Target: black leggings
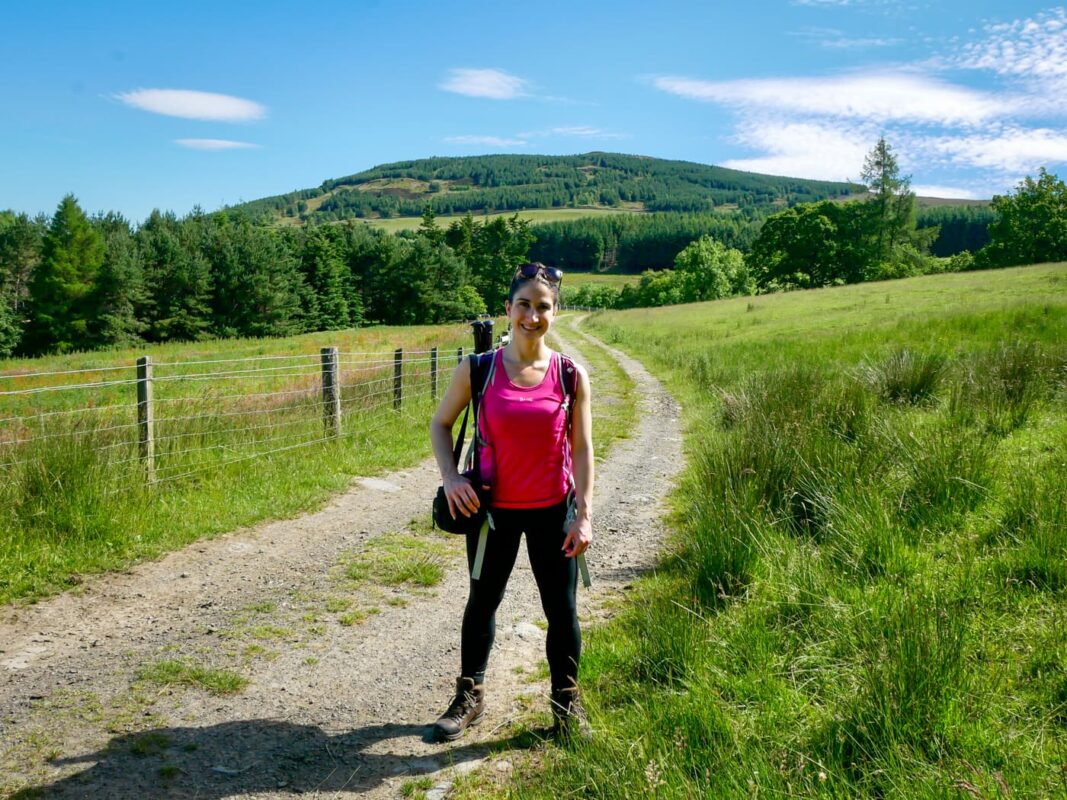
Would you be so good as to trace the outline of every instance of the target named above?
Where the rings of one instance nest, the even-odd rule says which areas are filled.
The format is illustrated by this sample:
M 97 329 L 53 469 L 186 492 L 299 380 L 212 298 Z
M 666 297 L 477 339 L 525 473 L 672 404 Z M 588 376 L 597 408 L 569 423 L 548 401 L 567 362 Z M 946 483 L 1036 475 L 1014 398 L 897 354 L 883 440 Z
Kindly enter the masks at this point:
M 576 606 L 577 567 L 575 559 L 565 557 L 561 549 L 566 535 L 563 529 L 566 503 L 542 509 L 492 509 L 495 529 L 489 531 L 480 579 L 470 581 L 470 591 L 463 619 L 461 647 L 461 674 L 482 684 L 495 632 L 495 613 L 502 599 L 517 556 L 521 534 L 525 532 L 529 559 L 548 624 L 546 650 L 553 690 L 576 686 L 581 642 Z M 479 535 L 468 534 L 467 539 L 468 568 L 473 567 Z

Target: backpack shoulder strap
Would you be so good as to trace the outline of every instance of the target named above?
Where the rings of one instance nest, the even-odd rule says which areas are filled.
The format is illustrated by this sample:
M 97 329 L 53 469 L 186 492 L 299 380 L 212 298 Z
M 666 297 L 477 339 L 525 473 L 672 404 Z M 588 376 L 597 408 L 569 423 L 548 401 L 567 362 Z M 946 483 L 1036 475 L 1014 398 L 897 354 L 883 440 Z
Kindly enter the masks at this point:
M 479 423 L 479 410 L 481 399 L 493 376 L 495 369 L 495 362 L 496 350 L 492 350 L 478 354 L 469 355 L 470 363 L 471 400 L 469 407 L 472 412 L 473 425 L 472 444 L 468 451 L 467 469 L 479 470 L 478 453 L 479 445 L 484 443 Z
M 570 425 L 574 401 L 577 392 L 578 374 L 576 363 L 568 356 L 560 352 L 558 360 L 560 382 L 563 394 L 563 401 L 566 409 L 568 425 Z
M 565 396 L 572 398 L 576 395 L 578 378 L 578 372 L 575 362 L 567 355 L 560 353 L 559 361 L 561 378 L 561 382 Z
M 492 350 L 478 354 L 469 355 L 470 363 L 471 400 L 475 417 L 477 418 L 478 408 L 482 397 L 494 370 L 496 350 Z

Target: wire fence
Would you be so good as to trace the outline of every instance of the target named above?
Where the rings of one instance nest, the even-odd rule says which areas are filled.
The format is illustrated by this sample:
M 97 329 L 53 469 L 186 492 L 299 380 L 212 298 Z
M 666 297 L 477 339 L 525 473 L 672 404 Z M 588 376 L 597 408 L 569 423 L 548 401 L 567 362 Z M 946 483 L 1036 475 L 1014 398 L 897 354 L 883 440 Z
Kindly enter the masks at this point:
M 0 383 L 0 435 L 0 480 L 12 478 L 16 470 L 46 469 L 65 460 L 92 460 L 94 468 L 106 473 L 105 494 L 172 483 L 231 466 L 337 442 L 356 442 L 417 420 L 424 423 L 459 359 L 473 348 L 454 345 L 372 352 L 323 347 L 318 353 L 159 361 L 143 356 L 135 364 L 2 374 Z M 21 413 L 1 413 L 17 399 Z M 58 403 L 72 407 L 48 408 Z

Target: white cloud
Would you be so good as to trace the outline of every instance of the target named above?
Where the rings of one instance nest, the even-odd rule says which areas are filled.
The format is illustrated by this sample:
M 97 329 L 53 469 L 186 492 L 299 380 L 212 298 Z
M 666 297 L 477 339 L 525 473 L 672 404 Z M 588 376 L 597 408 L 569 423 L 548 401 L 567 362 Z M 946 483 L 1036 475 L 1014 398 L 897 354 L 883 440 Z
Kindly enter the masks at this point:
M 975 192 L 971 190 L 957 187 L 938 185 L 912 185 L 911 189 L 917 196 L 950 199 L 979 199 L 979 195 Z
M 825 8 L 852 6 L 882 6 L 895 4 L 898 0 L 790 0 L 790 5 Z
M 997 74 L 1039 78 L 1067 76 L 1067 10 L 1060 6 L 1031 18 L 985 26 L 986 39 L 963 46 L 962 54 L 955 60 L 958 66 L 992 71 Z
M 130 92 L 120 93 L 114 97 L 130 106 L 155 113 L 183 118 L 212 121 L 237 122 L 257 120 L 265 116 L 266 110 L 261 104 L 246 99 L 228 95 L 188 90 L 160 89 L 141 89 Z
M 527 144 L 526 140 L 493 136 L 479 135 L 459 135 L 444 138 L 445 143 L 467 145 L 482 145 L 500 147 L 504 147 L 521 146 Z
M 990 169 L 1009 174 L 1034 173 L 1038 167 L 1067 163 L 1067 134 L 1045 128 L 1028 130 L 1013 128 L 994 135 L 982 134 L 955 137 L 947 136 L 930 138 L 924 145 L 933 153 L 946 158 L 952 164 Z
M 521 132 L 519 136 L 531 138 L 539 138 L 555 136 L 573 137 L 597 139 L 622 139 L 629 138 L 629 134 L 608 131 L 588 125 L 573 125 L 569 126 L 560 126 L 538 131 Z
M 903 41 L 898 38 L 877 38 L 873 37 L 865 38 L 850 38 L 842 36 L 835 38 L 829 38 L 821 40 L 820 43 L 824 48 L 839 49 L 863 49 L 894 46 L 899 44 Z
M 899 45 L 903 40 L 896 38 L 866 37 L 850 38 L 841 29 L 813 26 L 808 26 L 790 34 L 827 49 L 866 49 Z
M 176 139 L 175 143 L 183 147 L 199 150 L 212 151 L 216 151 L 238 149 L 251 149 L 258 148 L 258 145 L 246 142 L 218 139 Z
M 743 124 L 734 140 L 749 148 L 763 150 L 767 155 L 751 158 L 732 159 L 721 163 L 723 167 L 741 170 L 794 177 L 840 181 L 858 178 L 866 154 L 877 139 L 877 133 L 860 126 L 851 128 L 838 125 L 827 125 L 811 122 L 782 122 L 762 118 L 750 120 Z
M 497 69 L 480 69 L 458 68 L 450 70 L 448 78 L 438 86 L 443 90 L 474 97 L 480 97 L 499 100 L 513 99 L 525 96 L 528 82 L 524 79 Z
M 683 77 L 664 76 L 653 79 L 653 85 L 666 92 L 690 99 L 752 109 L 764 109 L 779 112 L 878 121 L 903 121 L 946 124 L 975 124 L 1010 113 L 1018 104 L 1013 100 L 946 83 L 916 73 L 898 71 L 861 73 L 819 78 L 804 77 L 800 78 L 754 79 L 716 82 Z

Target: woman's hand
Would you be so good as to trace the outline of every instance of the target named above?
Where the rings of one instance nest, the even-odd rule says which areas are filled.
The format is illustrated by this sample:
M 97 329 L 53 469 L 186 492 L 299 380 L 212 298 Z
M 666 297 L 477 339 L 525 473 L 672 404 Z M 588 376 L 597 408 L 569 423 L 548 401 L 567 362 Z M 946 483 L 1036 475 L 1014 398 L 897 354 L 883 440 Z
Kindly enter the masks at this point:
M 476 492 L 469 480 L 461 475 L 457 475 L 453 477 L 444 479 L 443 484 L 451 515 L 453 519 L 457 519 L 457 511 L 467 517 L 471 516 L 476 513 L 479 507 L 479 500 Z
M 570 523 L 562 549 L 566 558 L 572 558 L 585 552 L 591 543 L 593 538 L 591 520 L 587 517 L 579 517 Z

